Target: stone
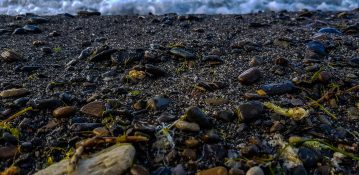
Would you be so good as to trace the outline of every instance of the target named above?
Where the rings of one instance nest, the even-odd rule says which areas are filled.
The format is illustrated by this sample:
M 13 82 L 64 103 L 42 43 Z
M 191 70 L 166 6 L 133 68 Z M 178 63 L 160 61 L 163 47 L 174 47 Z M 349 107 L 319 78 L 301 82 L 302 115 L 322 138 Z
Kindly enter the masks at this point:
M 215 112 L 214 117 L 221 120 L 225 121 L 230 122 L 236 119 L 236 117 L 233 111 L 227 110 L 223 111 Z
M 167 98 L 159 96 L 155 96 L 157 97 L 152 98 L 147 101 L 147 108 L 151 109 L 152 110 L 158 110 L 163 109 L 169 106 L 170 100 Z
M 325 47 L 321 42 L 317 41 L 311 41 L 306 44 L 306 49 L 305 58 L 308 59 L 319 59 L 324 58 L 327 54 Z
M 194 149 L 190 149 L 186 148 L 187 149 L 184 149 L 181 153 L 182 156 L 188 160 L 196 160 L 197 158 L 196 151 Z
M 245 123 L 256 120 L 262 116 L 264 110 L 263 105 L 263 104 L 257 101 L 252 101 L 250 102 L 239 105 L 239 106 L 237 109 L 237 115 L 240 121 L 244 122 Z
M 284 82 L 279 83 L 275 83 L 264 85 L 260 88 L 267 94 L 265 95 L 280 95 L 293 92 L 296 88 L 294 84 L 290 81 L 286 81 Z
M 351 107 L 347 109 L 347 113 L 350 120 L 358 120 L 359 118 L 359 108 L 357 107 Z
M 219 167 L 214 167 L 209 169 L 203 170 L 195 174 L 198 175 L 227 175 L 228 173 L 227 169 L 226 168 L 222 166 L 217 166 Z
M 251 167 L 246 173 L 246 175 L 264 175 L 264 173 L 262 169 L 258 166 L 253 166 L 255 167 Z
M 207 116 L 200 108 L 196 107 L 191 107 L 189 108 L 188 108 L 185 115 L 186 115 L 186 120 L 192 122 L 194 122 L 200 125 L 201 127 L 208 128 L 212 125 L 211 124 Z
M 102 115 L 105 110 L 105 106 L 103 102 L 97 101 L 93 101 L 95 102 L 91 102 L 83 106 L 80 110 L 82 112 L 91 116 L 100 117 L 102 117 Z
M 52 114 L 53 114 L 54 117 L 59 118 L 66 118 L 71 116 L 75 114 L 76 112 L 76 107 L 72 106 L 67 106 L 65 107 L 60 107 L 55 109 Z
M 31 105 L 36 109 L 43 109 L 41 110 L 50 109 L 54 109 L 63 105 L 63 102 L 61 100 L 54 98 L 50 98 L 48 99 L 43 99 L 35 100 Z
M 150 175 L 150 174 L 146 168 L 140 165 L 135 164 L 135 165 L 132 166 L 130 170 L 131 175 Z
M 221 56 L 215 55 L 208 55 L 204 57 L 202 61 L 208 63 L 210 65 L 219 65 L 224 63 L 224 60 L 219 57 Z
M 13 32 L 12 34 L 18 34 L 18 35 L 22 34 L 26 34 L 27 32 L 25 29 L 21 28 L 16 28 Z
M 84 59 L 88 57 L 94 52 L 94 48 L 92 47 L 88 47 L 83 50 L 81 52 L 78 58 L 79 59 Z
M 228 173 L 230 175 L 245 175 L 245 172 L 243 170 L 236 168 L 231 168 Z
M 25 95 L 29 93 L 29 91 L 27 89 L 23 88 L 14 88 L 6 90 L 0 92 L 0 97 L 4 98 L 15 97 L 20 97 Z
M 183 131 L 187 131 L 196 132 L 200 131 L 200 127 L 197 123 L 193 123 L 185 121 L 178 120 L 178 122 L 177 120 L 174 126 L 178 129 L 182 130 Z
M 10 49 L 5 49 L 1 52 L 1 56 L 5 62 L 13 62 L 18 61 L 22 59 L 22 56 L 14 51 Z
M 198 146 L 199 144 L 199 140 L 195 139 L 197 138 L 191 137 L 185 140 L 185 145 L 190 148 L 193 148 Z
M 322 33 L 337 34 L 342 34 L 338 29 L 334 28 L 326 27 L 327 28 L 321 28 L 318 32 L 318 33 Z
M 100 174 L 113 175 L 117 175 L 124 174 L 131 166 L 134 160 L 135 153 L 136 151 L 134 147 L 130 144 L 117 144 L 112 146 L 85 158 L 80 159 L 77 164 L 76 169 L 70 174 L 75 175 L 96 175 Z M 46 168 L 35 173 L 35 175 L 59 175 L 68 174 L 68 167 L 70 159 L 66 159 L 52 165 Z
M 103 127 L 98 127 L 94 129 L 93 130 L 92 132 L 96 135 L 99 136 L 108 136 L 110 134 L 109 130 Z
M 261 73 L 259 69 L 256 67 L 252 67 L 254 68 L 251 68 L 241 73 L 238 77 L 238 78 L 241 83 L 241 84 L 245 84 L 248 85 L 253 83 L 257 81 L 261 77 Z
M 92 131 L 97 128 L 100 127 L 102 127 L 102 124 L 100 123 L 75 123 L 70 126 L 70 130 L 76 132 L 91 131 Z
M 116 52 L 118 51 L 115 49 L 107 49 L 109 50 L 105 50 L 99 53 L 98 53 L 90 58 L 89 60 L 93 62 L 97 62 L 102 61 L 111 60 L 111 55 Z
M 172 168 L 172 175 L 187 175 L 187 174 L 182 164 L 178 164 L 176 167 Z
M 30 24 L 41 24 L 49 22 L 49 20 L 48 19 L 43 17 L 37 17 L 39 16 L 35 17 L 32 17 L 27 20 L 27 23 Z
M 349 65 L 352 67 L 359 67 L 359 57 L 356 57 L 349 60 Z
M 196 58 L 196 55 L 193 53 L 182 48 L 172 48 L 170 51 L 171 54 L 181 58 L 186 59 L 192 60 Z
M 18 151 L 17 152 L 17 147 L 13 146 L 7 146 L 3 147 L 0 147 L 0 159 L 6 159 L 13 158 L 16 154 Z
M 29 25 L 26 25 L 22 28 L 28 33 L 41 33 L 40 27 L 39 29 L 36 25 L 32 25 L 28 24 Z

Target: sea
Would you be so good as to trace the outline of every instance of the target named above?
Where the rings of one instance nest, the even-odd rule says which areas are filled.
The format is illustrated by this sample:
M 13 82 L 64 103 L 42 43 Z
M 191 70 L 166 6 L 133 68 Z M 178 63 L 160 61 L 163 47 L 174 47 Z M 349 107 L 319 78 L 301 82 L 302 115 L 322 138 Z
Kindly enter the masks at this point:
M 359 8 L 359 0 L 0 0 L 0 14 L 14 15 L 28 13 L 35 13 L 41 15 L 54 15 L 64 13 L 76 14 L 76 12 L 81 10 L 98 11 L 105 15 L 132 15 L 136 14 L 143 15 L 151 13 L 156 14 L 176 13 L 179 14 L 244 14 L 253 13 L 261 11 L 279 11 L 283 10 L 292 11 L 299 11 L 305 9 L 310 10 L 333 11 L 346 11 Z

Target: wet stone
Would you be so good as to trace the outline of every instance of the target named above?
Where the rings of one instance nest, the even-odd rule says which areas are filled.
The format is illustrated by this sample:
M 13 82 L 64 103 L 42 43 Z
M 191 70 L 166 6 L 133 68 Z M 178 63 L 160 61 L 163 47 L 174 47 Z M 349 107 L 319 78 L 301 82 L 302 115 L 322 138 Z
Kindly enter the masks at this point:
M 183 131 L 187 131 L 196 132 L 200 131 L 200 128 L 198 124 L 196 123 L 192 123 L 184 121 L 179 121 L 181 120 L 177 121 L 176 122 L 174 126 L 178 129 L 182 130 Z
M 167 74 L 167 72 L 163 69 L 159 67 L 155 66 L 151 64 L 146 64 L 144 68 L 146 73 L 146 75 L 148 75 L 150 77 L 156 78 L 166 76 Z
M 325 47 L 321 42 L 317 41 L 311 41 L 307 43 L 306 48 L 306 58 L 309 59 L 320 59 L 327 55 L 327 53 Z
M 264 173 L 262 169 L 258 166 L 254 166 L 256 167 L 251 167 L 246 173 L 246 175 L 264 175 Z
M 248 122 L 253 121 L 261 117 L 262 114 L 264 110 L 263 108 L 263 104 L 257 101 L 252 101 L 250 102 L 239 105 L 239 106 L 237 109 L 237 115 L 240 121 L 245 122 L 245 123 Z
M 12 158 L 16 155 L 17 151 L 17 147 L 13 146 L 8 146 L 6 147 L 0 147 L 0 159 L 7 159 Z
M 306 175 L 308 174 L 306 170 L 303 165 L 300 165 L 295 167 L 291 169 L 290 170 L 290 174 L 293 175 Z
M 13 104 L 17 106 L 17 107 L 21 107 L 25 106 L 30 99 L 31 98 L 25 97 L 20 97 L 22 98 L 17 98 L 19 99 L 14 100 Z
M 54 109 L 61 106 L 62 104 L 63 106 L 63 102 L 60 100 L 54 98 L 50 98 L 48 99 L 44 99 L 36 100 L 32 103 L 31 104 L 34 108 L 39 109 Z
M 140 165 L 135 164 L 135 165 L 132 166 L 130 170 L 131 175 L 150 175 L 150 174 L 146 168 Z
M 41 33 L 40 27 L 39 29 L 36 25 L 32 25 L 28 24 L 29 25 L 26 25 L 22 28 L 25 30 L 27 31 L 25 32 L 32 33 Z
M 52 114 L 53 114 L 54 117 L 59 118 L 66 118 L 71 116 L 75 114 L 76 112 L 76 108 L 73 106 L 67 106 L 65 107 L 60 107 L 55 109 Z
M 184 59 L 189 59 L 191 60 L 196 58 L 196 55 L 193 53 L 182 48 L 172 48 L 170 51 L 171 54 Z
M 215 115 L 215 118 L 225 121 L 230 122 L 236 119 L 236 117 L 233 111 L 227 110 L 223 111 L 215 112 L 214 117 Z
M 2 59 L 6 62 L 13 62 L 18 61 L 22 59 L 22 56 L 14 51 L 10 49 L 5 49 L 1 52 L 0 56 L 1 54 Z
M 49 22 L 50 21 L 46 18 L 42 17 L 32 17 L 28 19 L 27 22 L 29 24 L 41 24 Z
M 228 173 L 228 172 L 226 168 L 221 166 L 217 166 L 219 167 L 214 167 L 209 169 L 203 170 L 197 173 L 196 175 L 227 175 Z
M 279 95 L 293 92 L 293 91 L 297 89 L 293 83 L 289 81 L 287 81 L 280 83 L 276 83 L 264 85 L 260 88 L 263 90 L 264 90 L 267 95 Z
M 224 63 L 224 60 L 219 57 L 221 56 L 215 55 L 208 55 L 203 58 L 203 62 L 205 62 L 209 64 L 210 65 L 219 65 Z
M 189 122 L 194 122 L 200 125 L 201 127 L 208 128 L 212 125 L 211 124 L 207 116 L 200 108 L 196 107 L 192 107 L 188 108 L 185 115 L 186 115 L 186 120 L 191 121 Z
M 152 110 L 158 110 L 163 109 L 169 106 L 170 100 L 167 98 L 159 96 L 155 96 L 157 97 L 152 98 L 147 101 L 147 108 L 151 109 Z
M 252 67 L 254 68 L 251 68 L 241 73 L 238 77 L 239 81 L 243 84 L 251 84 L 257 81 L 261 77 L 261 73 L 259 69 L 256 67 Z
M 192 137 L 189 138 L 185 140 L 185 145 L 190 148 L 193 148 L 198 146 L 200 142 L 196 138 Z
M 19 97 L 27 95 L 30 92 L 27 89 L 23 88 L 15 88 L 6 90 L 0 92 L 0 97 L 4 98 L 15 97 Z
M 316 166 L 317 162 L 319 161 L 320 157 L 316 151 L 309 148 L 304 147 L 300 147 L 298 151 L 298 155 L 299 157 L 303 163 L 305 167 L 312 167 Z
M 172 168 L 172 175 L 186 175 L 187 174 L 182 164 L 178 164 L 176 167 Z
M 94 49 L 93 47 L 87 47 L 86 49 L 82 50 L 78 58 L 79 59 L 84 59 L 88 57 L 93 53 Z
M 120 49 L 119 51 L 113 54 L 112 54 L 111 58 L 112 62 L 118 64 L 126 66 L 129 66 L 137 62 L 139 62 L 143 60 L 144 59 L 145 51 L 142 49 Z
M 321 28 L 318 32 L 318 33 L 322 33 L 335 34 L 342 34 L 338 29 L 334 28 L 328 28 L 330 27 L 326 28 Z
M 246 145 L 246 146 L 240 149 L 240 151 L 241 155 L 242 155 L 249 158 L 257 155 L 261 152 L 260 151 L 258 147 L 259 146 L 257 146 L 253 144 L 249 144 L 251 145 Z
M 91 102 L 83 106 L 80 110 L 82 113 L 92 116 L 98 117 L 102 117 L 102 115 L 105 110 L 105 106 L 103 102 L 95 101 L 93 102 Z
M 18 139 L 14 136 L 11 134 L 7 132 L 4 132 L 2 135 L 1 139 L 5 140 L 4 141 L 13 145 L 17 145 L 18 143 Z

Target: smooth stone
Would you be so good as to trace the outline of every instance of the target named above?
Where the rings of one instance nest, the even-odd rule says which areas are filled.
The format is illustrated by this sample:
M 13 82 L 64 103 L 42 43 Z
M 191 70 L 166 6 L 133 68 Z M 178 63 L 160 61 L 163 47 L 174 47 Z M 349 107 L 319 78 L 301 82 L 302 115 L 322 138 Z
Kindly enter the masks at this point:
M 17 151 L 17 147 L 13 146 L 9 146 L 7 147 L 0 147 L 0 159 L 7 159 L 12 158 L 16 155 Z
M 222 166 L 217 166 L 219 167 L 214 167 L 209 169 L 203 170 L 195 174 L 198 175 L 227 175 L 228 173 L 227 169 L 226 168 Z
M 4 61 L 7 62 L 13 62 L 18 61 L 22 59 L 22 56 L 14 51 L 10 49 L 5 49 L 0 53 L 2 54 L 0 54 Z
M 236 119 L 236 117 L 233 111 L 227 110 L 223 111 L 215 112 L 214 116 L 216 117 L 214 118 L 220 119 L 225 121 L 230 122 Z
M 321 42 L 317 41 L 311 41 L 307 43 L 306 46 L 308 50 L 313 51 L 313 52 L 318 54 L 321 55 L 325 55 L 327 54 L 325 48 L 325 47 Z
M 148 108 L 152 110 L 158 110 L 163 109 L 169 106 L 170 103 L 170 99 L 163 97 L 159 96 L 155 96 L 157 97 L 152 98 L 147 101 L 147 108 Z
M 18 143 L 18 138 L 7 132 L 5 132 L 2 134 L 2 138 L 5 142 L 10 143 L 13 145 L 17 145 Z
M 12 34 L 26 34 L 27 32 L 25 29 L 21 28 L 16 28 L 13 32 Z
M 244 123 L 256 120 L 256 119 L 260 118 L 264 111 L 263 104 L 257 101 L 252 101 L 250 102 L 239 105 L 239 106 L 237 109 L 237 115 L 240 121 L 244 122 Z
M 134 147 L 130 144 L 117 144 L 110 147 L 89 156 L 85 158 L 81 158 L 77 164 L 76 169 L 70 174 L 75 175 L 97 175 L 101 174 L 112 175 L 120 175 L 125 173 L 132 165 L 136 151 Z M 42 170 L 38 171 L 35 175 L 61 175 L 68 174 L 68 167 L 70 159 L 66 159 L 52 165 Z
M 193 123 L 179 120 L 177 121 L 176 122 L 174 126 L 178 129 L 182 130 L 183 131 L 187 131 L 196 132 L 200 131 L 200 127 L 197 123 Z
M 135 166 L 134 164 L 130 170 L 131 175 L 150 175 L 150 174 L 146 168 L 140 165 L 135 164 Z
M 193 149 L 189 149 L 188 148 L 184 149 L 181 153 L 181 157 L 182 155 L 185 159 L 190 160 L 196 160 L 197 158 L 196 151 Z
M 28 24 L 29 25 L 26 25 L 22 28 L 28 32 L 35 33 L 41 33 L 40 27 L 39 29 L 36 25 L 32 25 Z
M 63 102 L 60 100 L 53 98 L 48 98 L 50 99 L 45 99 L 35 100 L 33 104 L 32 105 L 34 108 L 39 109 L 54 109 L 63 105 Z
M 209 130 L 202 138 L 202 140 L 206 143 L 217 143 L 221 141 L 221 137 L 219 136 L 215 130 Z
M 329 28 L 321 28 L 318 32 L 318 33 L 322 33 L 337 34 L 342 34 L 342 32 L 341 32 L 337 29 L 336 28 L 332 28 L 328 27 Z
M 28 19 L 27 22 L 29 24 L 41 24 L 49 22 L 50 21 L 46 18 L 42 17 L 32 17 Z
M 142 49 L 119 49 L 119 51 L 113 54 L 112 54 L 111 58 L 112 62 L 126 66 L 129 66 L 137 62 L 139 62 L 144 59 L 145 51 Z
M 296 88 L 294 84 L 290 81 L 284 81 L 286 82 L 279 83 L 275 83 L 264 85 L 260 88 L 265 91 L 266 95 L 280 95 L 293 92 Z
M 350 66 L 355 67 L 359 67 L 359 57 L 354 58 L 350 59 L 349 64 Z
M 348 117 L 350 120 L 358 120 L 359 118 L 359 108 L 357 107 L 351 107 L 347 109 Z
M 298 156 L 301 160 L 302 161 L 304 166 L 309 168 L 312 167 L 316 166 L 317 163 L 320 159 L 320 157 L 316 151 L 309 148 L 304 147 L 300 147 L 298 151 Z
M 109 60 L 111 59 L 111 55 L 116 52 L 118 51 L 115 49 L 107 49 L 109 50 L 105 50 L 95 55 L 89 59 L 89 60 L 93 62 L 97 62 L 102 61 Z
M 253 166 L 255 167 L 251 167 L 246 173 L 246 175 L 264 175 L 264 173 L 262 169 L 258 166 Z
M 196 55 L 193 53 L 182 48 L 172 48 L 170 51 L 170 53 L 178 57 L 185 59 L 189 59 L 191 60 L 196 58 Z
M 77 132 L 87 131 L 91 131 L 95 129 L 95 128 L 102 127 L 102 124 L 100 123 L 75 123 L 70 126 L 70 130 Z
M 211 65 L 217 65 L 222 64 L 224 63 L 223 59 L 219 58 L 221 57 L 217 55 L 208 55 L 203 58 L 203 62 L 209 63 Z
M 98 127 L 94 129 L 93 130 L 92 132 L 96 135 L 99 136 L 108 136 L 110 134 L 109 130 L 103 127 Z
M 252 67 L 254 68 L 251 68 L 241 73 L 238 77 L 239 81 L 243 84 L 251 84 L 257 81 L 261 77 L 261 73 L 259 69 L 256 67 Z
M 228 173 L 230 175 L 245 175 L 245 172 L 243 170 L 236 168 L 231 168 Z
M 103 102 L 95 101 L 93 102 L 91 102 L 83 106 L 80 110 L 82 112 L 91 116 L 100 117 L 102 117 L 102 115 L 105 110 L 105 106 Z
M 149 77 L 157 78 L 158 77 L 162 77 L 167 75 L 167 72 L 163 69 L 158 67 L 151 64 L 146 64 L 144 68 L 146 73 Z
M 76 107 L 72 106 L 67 106 L 65 107 L 60 107 L 55 109 L 52 114 L 53 114 L 54 117 L 59 118 L 66 118 L 71 116 L 75 114 L 76 112 Z
M 20 97 L 25 95 L 29 93 L 29 91 L 27 89 L 23 88 L 14 88 L 6 90 L 0 92 L 0 96 L 3 98 L 16 97 Z
M 88 57 L 94 52 L 94 48 L 92 47 L 88 47 L 83 50 L 81 52 L 78 58 L 79 59 L 84 59 Z
M 13 104 L 19 107 L 21 107 L 25 106 L 30 99 L 31 98 L 25 97 L 21 97 L 13 101 Z
M 186 116 L 186 120 L 192 122 L 194 122 L 198 124 L 202 127 L 204 128 L 208 128 L 211 127 L 211 124 L 206 114 L 198 107 L 191 107 L 189 108 L 188 108 L 185 114 Z

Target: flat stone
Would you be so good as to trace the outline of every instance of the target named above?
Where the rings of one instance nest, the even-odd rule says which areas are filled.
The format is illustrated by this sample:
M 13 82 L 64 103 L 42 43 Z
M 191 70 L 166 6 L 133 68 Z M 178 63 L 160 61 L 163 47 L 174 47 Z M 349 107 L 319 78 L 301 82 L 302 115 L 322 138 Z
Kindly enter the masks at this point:
M 293 83 L 289 81 L 284 81 L 286 82 L 276 83 L 275 83 L 264 85 L 260 88 L 265 91 L 266 95 L 279 95 L 293 92 L 293 91 L 297 89 Z
M 262 169 L 258 166 L 254 166 L 256 167 L 251 167 L 246 173 L 246 175 L 264 175 L 264 173 Z
M 172 48 L 170 51 L 170 53 L 178 57 L 185 59 L 195 59 L 196 57 L 197 56 L 193 53 L 182 48 Z
M 170 102 L 171 101 L 167 98 L 159 96 L 155 96 L 157 97 L 152 98 L 147 101 L 147 107 L 152 110 L 158 110 L 166 108 L 169 104 Z
M 131 144 L 119 144 L 112 146 L 90 156 L 85 158 L 80 159 L 75 170 L 70 173 L 72 175 L 97 175 L 101 174 L 112 175 L 121 175 L 125 173 L 132 165 L 136 150 Z M 69 159 L 66 159 L 52 165 L 42 170 L 38 171 L 35 175 L 61 175 L 68 174 Z
M 261 103 L 257 101 L 253 101 L 246 103 L 239 105 L 239 106 L 237 110 L 237 114 L 239 118 L 240 121 L 244 122 L 248 122 L 253 121 L 259 118 L 262 114 L 264 110 L 263 107 L 262 103 Z
M 207 116 L 200 108 L 196 107 L 191 107 L 189 108 L 188 108 L 185 115 L 187 116 L 186 119 L 187 121 L 194 122 L 198 124 L 202 127 L 206 128 L 210 127 L 210 122 Z
M 18 97 L 23 96 L 29 93 L 29 91 L 27 89 L 23 88 L 14 88 L 6 90 L 5 90 L 0 93 L 0 96 L 4 98 L 14 97 Z
M 197 173 L 196 175 L 227 175 L 228 173 L 227 169 L 226 168 L 222 166 L 218 166 L 218 167 L 211 168 L 206 170 L 203 170 Z
M 39 29 L 36 25 L 32 25 L 28 24 L 29 25 L 26 25 L 22 28 L 25 30 L 27 31 L 25 32 L 36 33 L 41 33 L 40 27 Z
M 80 109 L 80 111 L 86 114 L 97 117 L 102 117 L 103 112 L 105 111 L 105 107 L 103 102 L 95 101 L 96 102 L 91 102 L 87 104 Z
M 22 56 L 14 51 L 10 49 L 5 49 L 0 53 L 2 54 L 0 54 L 4 61 L 7 62 L 14 62 L 22 59 Z
M 75 115 L 76 109 L 74 106 L 67 106 L 65 107 L 60 107 L 55 109 L 52 114 L 53 114 L 54 117 L 59 118 L 66 118 L 72 116 L 74 113 Z
M 198 124 L 197 123 L 193 123 L 184 121 L 178 121 L 175 123 L 175 127 L 178 129 L 185 131 L 197 132 L 200 131 L 200 128 Z
M 251 84 L 257 81 L 261 77 L 261 73 L 259 69 L 255 67 L 251 68 L 241 73 L 238 77 L 239 81 L 243 84 Z

